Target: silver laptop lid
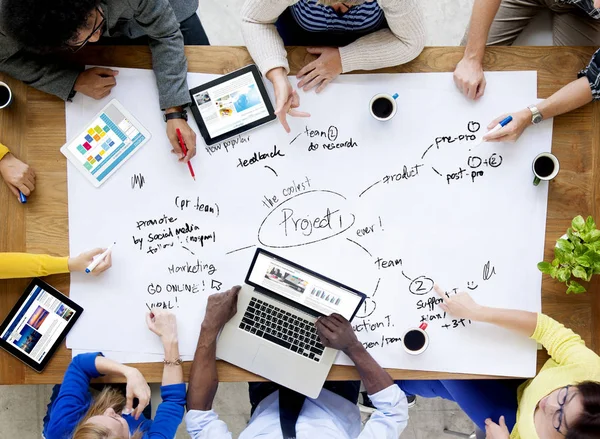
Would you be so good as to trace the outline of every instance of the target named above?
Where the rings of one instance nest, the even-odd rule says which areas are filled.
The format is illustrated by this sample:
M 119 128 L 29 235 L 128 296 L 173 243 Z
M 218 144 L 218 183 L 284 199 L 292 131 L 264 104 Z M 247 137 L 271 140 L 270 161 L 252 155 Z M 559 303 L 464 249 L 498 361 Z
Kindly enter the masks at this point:
M 338 313 L 350 321 L 353 317 L 366 297 L 363 293 L 346 286 L 290 261 L 259 248 L 256 252 L 245 282 L 253 286 L 261 292 L 284 302 L 312 315 L 319 316 L 327 316 L 333 313 Z

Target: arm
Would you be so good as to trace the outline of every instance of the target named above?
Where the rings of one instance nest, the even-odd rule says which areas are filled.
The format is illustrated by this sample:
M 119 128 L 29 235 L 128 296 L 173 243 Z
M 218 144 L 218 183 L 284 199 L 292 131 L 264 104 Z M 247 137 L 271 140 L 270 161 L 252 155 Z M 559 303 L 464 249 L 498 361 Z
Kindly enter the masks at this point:
M 130 5 L 135 12 L 134 17 L 136 21 L 147 34 L 152 55 L 152 62 L 157 82 L 160 107 L 165 113 L 182 112 L 184 107 L 191 103 L 187 81 L 187 61 L 184 51 L 184 42 L 178 21 L 168 0 L 129 0 Z M 167 135 L 174 152 L 179 155 L 179 160 L 186 162 L 196 155 L 196 134 L 184 119 L 174 119 L 167 122 Z M 178 140 L 177 128 L 181 133 L 188 150 L 187 156 L 183 154 Z
M 210 411 L 212 408 L 212 403 L 218 387 L 218 381 L 216 365 L 216 348 L 217 338 L 219 330 L 203 324 L 198 341 L 190 374 L 190 380 L 187 401 L 188 410 Z
M 0 143 L 0 174 L 13 194 L 19 199 L 19 190 L 26 196 L 29 196 L 35 188 L 35 172 L 25 163 L 16 158 L 9 150 L 6 146 Z
M 97 370 L 96 361 L 102 364 L 102 360 L 96 360 L 102 358 L 100 353 L 89 353 L 87 354 L 80 354 L 73 359 L 65 373 L 58 396 L 53 403 L 45 433 L 47 439 L 56 439 L 67 437 L 72 431 L 88 409 L 91 401 L 91 395 L 88 388 L 91 379 L 99 377 L 101 373 Z
M 156 76 L 159 93 L 160 108 L 164 110 L 188 105 L 191 101 L 187 84 L 187 60 L 184 53 L 183 37 L 179 29 L 179 24 L 168 0 L 128 0 L 134 12 L 134 18 L 150 39 L 149 43 L 152 54 L 153 68 Z
M 447 296 L 443 290 L 437 285 L 433 288 L 444 301 L 439 305 L 443 310 L 454 317 L 493 324 L 516 332 L 527 337 L 531 337 L 536 328 L 537 322 L 537 314 L 532 312 L 517 310 L 487 307 L 477 304 L 468 293 L 461 293 L 451 296 Z
M 35 277 L 40 277 L 60 273 L 65 273 L 69 271 L 68 262 L 68 257 L 55 257 L 47 255 L 43 255 L 22 253 L 0 253 L 0 279 Z
M 362 37 L 349 45 L 339 48 L 343 73 L 356 70 L 371 70 L 403 64 L 408 62 L 417 57 L 424 48 L 425 40 L 425 29 L 422 8 L 417 0 L 405 0 L 399 1 L 379 0 L 389 27 Z
M 550 356 L 559 364 L 563 364 L 587 361 L 591 363 L 599 363 L 600 359 L 594 352 L 585 347 L 583 340 L 575 333 L 546 315 L 525 311 L 487 307 L 477 304 L 468 293 L 460 293 L 448 298 L 437 285 L 436 290 L 444 300 L 439 306 L 453 317 L 462 318 L 493 324 L 516 332 L 524 336 L 530 337 L 543 345 L 547 350 Z
M 331 316 L 319 318 L 315 324 L 321 341 L 325 346 L 343 351 L 354 362 L 371 400 L 377 409 L 365 426 L 359 438 L 365 439 L 370 438 L 384 438 L 393 439 L 398 438 L 407 425 L 408 417 L 408 407 L 405 394 L 393 381 L 389 374 L 375 361 L 358 340 L 349 322 L 339 314 L 332 314 Z
M 475 0 L 469 27 L 468 40 L 462 60 L 458 64 L 454 73 L 454 79 L 457 86 L 465 95 L 471 99 L 476 99 L 483 95 L 485 87 L 485 81 L 482 64 L 489 31 L 494 18 L 500 6 L 501 0 Z
M 224 293 L 211 295 L 208 300 L 206 313 L 202 326 L 191 370 L 187 399 L 188 414 L 186 416 L 186 423 L 188 432 L 193 439 L 231 439 L 231 434 L 224 422 L 219 420 L 217 415 L 212 410 L 212 405 L 218 386 L 218 381 L 216 365 L 216 346 L 218 335 L 223 327 L 237 312 L 237 297 L 241 287 L 237 286 Z
M 54 274 L 79 271 L 84 272 L 87 266 L 93 261 L 93 257 L 102 253 L 105 249 L 98 248 L 84 253 L 76 257 L 57 257 L 46 255 L 19 253 L 0 253 L 0 279 L 35 277 L 41 277 Z M 108 269 L 111 265 L 110 253 L 96 268 L 91 274 L 96 276 Z
M 545 120 L 572 111 L 589 103 L 594 99 L 600 99 L 600 50 L 595 55 L 587 69 L 580 73 L 581 77 L 563 87 L 548 98 L 536 105 L 536 106 Z M 511 113 L 514 121 L 489 136 L 484 136 L 486 141 L 503 142 L 509 141 L 514 142 L 520 137 L 524 130 L 532 124 L 532 114 L 528 107 L 515 113 Z M 509 114 L 505 114 L 492 121 L 488 127 L 489 130 Z
M 287 54 L 282 40 L 274 24 L 283 11 L 288 7 L 296 3 L 299 0 L 273 0 L 269 1 L 255 0 L 246 0 L 241 11 L 242 23 L 241 27 L 245 43 L 252 58 L 256 63 L 259 69 L 263 74 L 267 75 L 270 70 L 280 67 L 285 70 L 285 74 L 289 73 L 289 65 L 287 59 Z
M 16 79 L 20 80 L 26 84 L 44 92 L 55 95 L 64 100 L 67 100 L 72 90 L 79 75 L 83 68 L 74 66 L 61 62 L 50 62 L 38 55 L 26 52 L 13 40 L 0 32 L 0 71 Z
M 104 375 L 119 375 L 125 377 L 128 382 L 128 392 L 131 381 L 141 374 L 135 369 L 105 358 L 99 353 L 90 353 L 88 354 L 80 354 L 73 359 L 66 372 L 57 397 L 53 403 L 46 429 L 47 439 L 63 438 L 68 436 L 87 411 L 91 401 L 91 395 L 88 388 L 91 379 Z M 143 400 L 140 394 L 136 392 L 135 396 Z

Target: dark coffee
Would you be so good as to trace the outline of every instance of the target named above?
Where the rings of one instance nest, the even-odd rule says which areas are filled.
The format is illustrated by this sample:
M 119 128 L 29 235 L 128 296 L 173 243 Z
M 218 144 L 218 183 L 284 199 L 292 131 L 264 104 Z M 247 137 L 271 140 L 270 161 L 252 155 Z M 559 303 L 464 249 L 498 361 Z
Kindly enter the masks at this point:
M 534 165 L 534 169 L 537 175 L 541 177 L 547 177 L 551 175 L 555 170 L 555 166 L 554 162 L 551 158 L 546 156 L 542 156 L 536 160 Z
M 409 330 L 404 337 L 404 344 L 407 349 L 411 351 L 418 351 L 424 347 L 426 340 L 425 335 L 421 331 L 415 330 Z
M 391 115 L 393 111 L 393 103 L 387 98 L 383 97 L 379 97 L 373 101 L 372 106 L 372 110 L 373 114 L 379 118 L 385 119 Z
M 7 104 L 10 98 L 10 93 L 8 89 L 4 86 L 0 86 L 0 107 L 1 107 Z

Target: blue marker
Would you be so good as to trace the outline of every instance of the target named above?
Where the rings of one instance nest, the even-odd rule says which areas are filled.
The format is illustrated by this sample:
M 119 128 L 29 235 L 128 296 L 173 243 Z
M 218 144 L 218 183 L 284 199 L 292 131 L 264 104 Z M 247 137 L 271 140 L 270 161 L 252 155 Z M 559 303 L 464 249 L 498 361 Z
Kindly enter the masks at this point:
M 513 117 L 509 115 L 504 119 L 501 121 L 494 127 L 485 134 L 485 136 L 486 136 L 495 132 L 496 132 L 508 124 L 513 120 Z M 476 146 L 477 146 L 486 141 L 482 139 Z
M 19 192 L 19 201 L 23 204 L 27 203 L 27 198 L 20 190 Z
M 105 251 L 101 254 L 95 257 L 85 270 L 86 273 L 91 273 L 105 258 L 109 253 L 111 253 L 113 246 L 117 243 L 115 242 L 108 247 L 106 251 Z

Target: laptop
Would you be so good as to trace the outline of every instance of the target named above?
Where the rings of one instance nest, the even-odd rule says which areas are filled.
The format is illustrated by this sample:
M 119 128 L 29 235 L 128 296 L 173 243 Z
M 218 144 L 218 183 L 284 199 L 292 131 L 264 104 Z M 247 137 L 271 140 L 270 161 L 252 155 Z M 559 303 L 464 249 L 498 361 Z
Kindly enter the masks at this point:
M 321 343 L 314 324 L 319 317 L 337 313 L 351 321 L 367 296 L 360 292 L 281 257 L 259 248 L 256 252 L 238 298 L 237 313 L 224 327 L 217 344 L 217 357 L 311 398 L 317 398 L 339 351 L 324 347 Z

